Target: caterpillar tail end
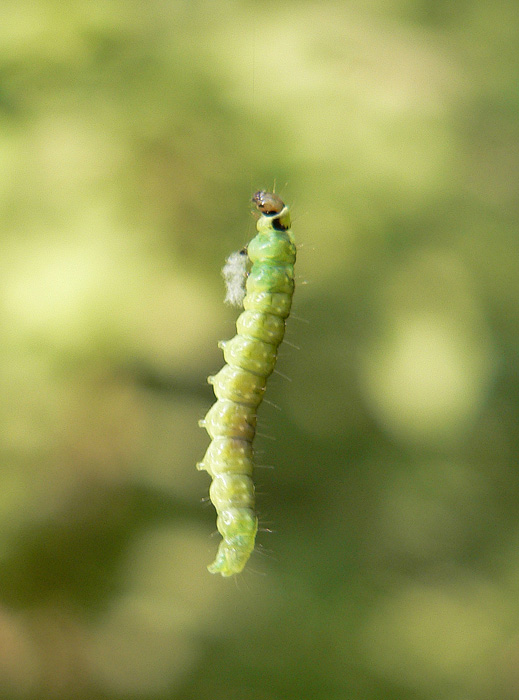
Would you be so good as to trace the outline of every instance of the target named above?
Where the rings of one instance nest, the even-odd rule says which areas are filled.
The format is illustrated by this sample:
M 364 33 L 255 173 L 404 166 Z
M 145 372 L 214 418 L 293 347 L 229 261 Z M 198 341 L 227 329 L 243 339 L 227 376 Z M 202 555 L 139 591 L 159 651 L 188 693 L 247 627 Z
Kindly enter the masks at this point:
M 252 540 L 252 546 L 244 549 L 233 546 L 224 541 L 221 542 L 214 562 L 207 567 L 209 572 L 215 574 L 220 574 L 224 577 L 229 577 L 242 572 L 254 548 L 254 540 Z
M 257 518 L 255 516 L 251 528 L 247 531 L 223 539 L 220 543 L 216 557 L 214 562 L 207 567 L 209 572 L 214 574 L 218 573 L 225 577 L 229 577 L 242 572 L 255 546 L 255 538 L 258 526 Z

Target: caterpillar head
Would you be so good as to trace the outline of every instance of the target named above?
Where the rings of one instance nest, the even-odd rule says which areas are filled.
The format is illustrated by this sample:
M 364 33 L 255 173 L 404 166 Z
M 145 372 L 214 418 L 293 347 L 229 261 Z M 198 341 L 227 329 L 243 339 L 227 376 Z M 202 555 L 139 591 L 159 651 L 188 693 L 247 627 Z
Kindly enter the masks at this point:
M 253 195 L 252 200 L 258 210 L 266 219 L 259 218 L 258 227 L 258 231 L 262 227 L 261 222 L 263 221 L 268 226 L 277 231 L 285 231 L 290 228 L 291 222 L 290 215 L 287 207 L 278 195 L 263 190 L 259 190 Z
M 263 214 L 272 216 L 280 213 L 285 206 L 280 197 L 275 194 L 262 190 L 257 192 L 253 195 L 252 200 L 258 210 Z

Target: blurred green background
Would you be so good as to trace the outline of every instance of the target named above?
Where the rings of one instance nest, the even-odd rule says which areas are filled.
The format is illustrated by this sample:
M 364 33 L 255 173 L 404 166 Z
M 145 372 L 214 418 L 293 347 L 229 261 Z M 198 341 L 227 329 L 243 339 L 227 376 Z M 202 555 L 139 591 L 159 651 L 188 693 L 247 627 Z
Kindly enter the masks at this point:
M 515 4 L 506 0 L 319 2 L 243 0 L 2 0 L 0 29 L 1 407 L 0 532 L 0 696 L 8 700 L 174 700 L 390 700 L 512 700 L 519 697 L 519 337 L 519 88 L 519 26 Z M 194 470 L 209 441 L 197 424 L 214 400 L 205 378 L 223 365 L 216 341 L 233 336 L 236 311 L 225 307 L 220 269 L 226 256 L 255 234 L 249 201 L 253 190 L 275 184 L 292 211 L 299 250 L 295 304 L 286 337 L 277 366 L 291 381 L 274 374 L 268 386 L 269 405 L 261 406 L 258 462 L 276 467 L 257 470 L 258 507 L 263 529 L 248 569 L 235 581 L 207 574 L 218 543 L 206 474 Z

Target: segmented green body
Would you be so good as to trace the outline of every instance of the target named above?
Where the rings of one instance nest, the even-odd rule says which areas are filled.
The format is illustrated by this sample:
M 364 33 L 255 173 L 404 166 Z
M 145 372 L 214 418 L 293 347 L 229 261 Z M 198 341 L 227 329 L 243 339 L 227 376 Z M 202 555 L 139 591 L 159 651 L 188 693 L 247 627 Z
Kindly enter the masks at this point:
M 261 191 L 254 195 L 253 200 L 261 214 L 257 224 L 258 233 L 248 245 L 247 254 L 252 266 L 246 280 L 246 293 L 243 303 L 244 310 L 237 320 L 237 334 L 230 340 L 220 342 L 226 363 L 218 374 L 207 379 L 213 386 L 217 400 L 200 424 L 209 434 L 212 441 L 202 461 L 196 467 L 206 470 L 212 478 L 210 498 L 217 511 L 217 527 L 222 537 L 215 561 L 207 567 L 211 573 L 219 573 L 223 576 L 231 576 L 242 571 L 254 548 L 258 522 L 255 510 L 252 443 L 255 434 L 257 409 L 263 398 L 267 379 L 274 370 L 278 348 L 284 336 L 286 319 L 290 312 L 294 288 L 295 243 L 290 229 L 291 221 L 288 209 L 277 195 Z

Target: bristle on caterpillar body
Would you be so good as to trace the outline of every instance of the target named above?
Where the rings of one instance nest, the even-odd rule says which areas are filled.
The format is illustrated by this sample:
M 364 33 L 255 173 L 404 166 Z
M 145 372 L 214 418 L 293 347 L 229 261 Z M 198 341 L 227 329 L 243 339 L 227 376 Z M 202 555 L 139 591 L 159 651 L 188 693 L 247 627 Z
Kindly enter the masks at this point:
M 294 266 L 296 255 L 289 210 L 277 195 L 264 191 L 257 191 L 252 199 L 260 213 L 257 223 L 257 234 L 247 246 L 246 255 L 250 270 L 246 278 L 243 311 L 237 320 L 237 333 L 231 340 L 220 342 L 226 364 L 216 375 L 207 379 L 213 387 L 217 400 L 200 424 L 207 430 L 212 441 L 202 461 L 196 467 L 206 470 L 212 478 L 210 498 L 217 511 L 217 527 L 222 537 L 215 561 L 207 567 L 209 571 L 227 577 L 242 572 L 254 548 L 258 522 L 255 510 L 255 497 L 253 479 L 253 452 L 252 443 L 255 435 L 257 410 L 263 398 L 267 380 L 275 366 L 278 348 L 284 336 L 286 319 L 290 313 L 294 288 Z M 230 256 L 223 274 L 226 279 L 231 278 L 232 291 L 227 285 L 228 300 L 234 303 L 241 302 L 236 280 L 237 260 Z

